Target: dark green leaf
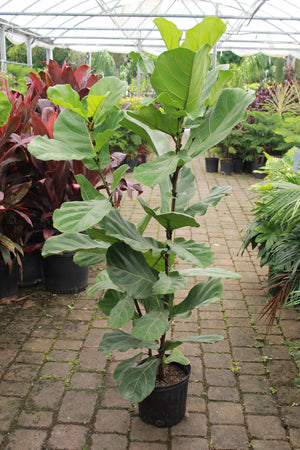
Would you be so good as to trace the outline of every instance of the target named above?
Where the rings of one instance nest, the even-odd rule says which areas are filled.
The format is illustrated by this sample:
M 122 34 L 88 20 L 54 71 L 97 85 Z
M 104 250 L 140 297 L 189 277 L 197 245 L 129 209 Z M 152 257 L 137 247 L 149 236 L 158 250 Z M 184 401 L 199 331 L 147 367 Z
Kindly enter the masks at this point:
M 201 201 L 194 204 L 185 211 L 185 213 L 193 216 L 198 215 L 204 215 L 206 212 L 209 206 L 216 206 L 219 201 L 226 195 L 228 195 L 232 188 L 228 185 L 222 185 L 224 186 L 216 187 L 218 186 L 213 187 L 209 194 Z
M 148 341 L 152 341 L 157 339 L 161 336 L 168 331 L 170 326 L 168 318 L 168 310 L 154 310 L 144 315 L 140 318 L 134 321 L 134 325 L 132 329 L 132 333 L 136 338 L 140 339 L 144 339 Z
M 110 289 L 122 292 L 122 290 L 110 280 L 106 270 L 102 270 L 96 277 L 94 285 L 87 290 L 87 294 L 91 296 L 95 295 L 97 292 Z
M 88 236 L 84 234 L 80 233 L 64 233 L 48 238 L 45 242 L 42 252 L 42 256 L 48 256 L 54 254 L 58 254 L 63 252 L 67 252 L 71 253 L 80 250 L 98 249 L 105 250 L 109 247 L 109 244 L 102 242 L 98 242 L 92 239 Z
M 154 342 L 147 342 L 143 340 L 139 340 L 130 334 L 122 330 L 116 330 L 109 332 L 105 333 L 99 346 L 99 350 L 106 355 L 110 353 L 114 350 L 117 350 L 121 352 L 125 352 L 131 349 L 145 348 L 149 348 L 156 349 L 158 346 L 158 344 Z
M 152 288 L 158 277 L 157 272 L 149 267 L 142 253 L 134 251 L 131 247 L 123 243 L 116 243 L 109 248 L 107 254 L 107 271 L 110 279 L 122 289 L 130 294 L 133 298 L 140 299 L 146 298 L 152 295 Z
M 113 307 L 110 313 L 108 320 L 108 327 L 112 329 L 116 329 L 120 328 L 125 325 L 133 318 L 135 311 L 135 307 L 134 303 L 133 298 L 128 295 L 129 294 L 123 293 L 125 294 L 120 295 L 120 299 L 118 303 Z
M 175 272 L 170 272 L 168 276 L 163 272 L 162 271 L 159 275 L 159 280 L 154 284 L 153 288 L 153 292 L 158 295 L 173 293 L 181 289 L 186 285 L 187 281 L 187 279 L 179 274 L 177 271 L 173 271 Z
M 161 156 L 158 156 L 155 160 L 137 167 L 134 172 L 136 179 L 141 183 L 147 186 L 152 188 L 160 183 L 170 175 L 175 172 L 178 162 L 178 158 L 174 152 L 169 152 Z
M 188 295 L 182 302 L 177 305 L 173 306 L 170 311 L 170 315 L 174 316 L 190 311 L 195 308 L 202 306 L 208 305 L 217 300 L 220 299 L 224 286 L 222 280 L 214 278 L 212 278 L 207 281 L 202 282 L 194 286 L 190 291 Z
M 147 359 L 144 363 L 133 368 L 130 368 L 124 372 L 119 384 L 119 391 L 122 397 L 126 399 L 130 399 L 134 403 L 140 402 L 150 394 L 154 390 L 157 371 L 160 361 L 156 357 L 152 357 Z
M 186 240 L 183 238 L 175 238 L 173 242 L 171 241 L 167 241 L 171 252 L 178 256 L 182 259 L 187 261 L 201 268 L 209 266 L 213 261 L 214 254 L 210 247 L 203 243 L 199 243 L 195 241 L 191 240 Z

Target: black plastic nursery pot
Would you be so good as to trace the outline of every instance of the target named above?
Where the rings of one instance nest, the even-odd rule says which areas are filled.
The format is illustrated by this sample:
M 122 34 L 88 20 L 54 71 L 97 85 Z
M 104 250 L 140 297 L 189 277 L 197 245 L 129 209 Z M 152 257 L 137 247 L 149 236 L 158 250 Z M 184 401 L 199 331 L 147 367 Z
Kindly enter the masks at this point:
M 231 175 L 232 173 L 233 167 L 232 160 L 221 160 L 221 165 L 220 170 L 221 174 L 227 175 Z
M 43 261 L 45 288 L 52 293 L 63 294 L 71 294 L 83 291 L 88 286 L 88 275 L 89 267 L 81 267 L 73 262 L 74 253 L 72 253 L 53 255 L 46 257 Z
M 40 250 L 35 250 L 30 252 L 24 252 L 24 256 L 22 257 L 23 277 L 19 284 L 22 287 L 30 287 L 42 282 L 44 278 L 43 267 L 43 258 Z
M 232 168 L 234 173 L 241 173 L 243 169 L 243 163 L 241 159 L 233 159 L 232 162 Z
M 252 163 L 252 173 L 255 179 L 261 179 L 265 178 L 266 174 L 263 172 L 254 172 L 257 170 L 261 169 L 264 165 L 265 164 L 257 163 Z
M 206 157 L 205 160 L 206 172 L 211 173 L 219 172 L 218 171 L 219 158 L 213 157 Z
M 0 260 L 0 298 L 10 297 L 17 294 L 18 290 L 18 285 L 20 274 L 19 267 L 15 258 L 13 261 L 12 271 L 10 272 L 7 263 L 6 265 L 1 257 Z
M 186 410 L 186 406 L 188 383 L 191 371 L 191 366 L 189 365 L 185 366 L 177 363 L 173 363 L 181 368 L 185 372 L 185 376 L 180 382 L 165 386 L 157 386 L 151 394 L 138 404 L 139 410 L 139 415 L 142 420 L 147 423 L 159 427 L 172 427 L 179 423 L 184 418 Z

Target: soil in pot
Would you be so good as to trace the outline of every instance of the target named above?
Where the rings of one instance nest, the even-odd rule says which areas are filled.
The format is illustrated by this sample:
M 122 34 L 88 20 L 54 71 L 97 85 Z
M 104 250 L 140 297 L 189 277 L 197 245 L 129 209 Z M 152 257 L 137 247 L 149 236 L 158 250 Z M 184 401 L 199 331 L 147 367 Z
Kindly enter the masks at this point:
M 142 420 L 147 423 L 159 427 L 171 427 L 179 423 L 185 417 L 188 383 L 191 370 L 191 365 L 184 366 L 176 363 L 172 363 L 165 368 L 169 372 L 164 380 L 156 382 L 156 386 L 153 392 L 141 402 L 138 404 L 139 408 L 139 414 Z
M 51 292 L 59 294 L 71 294 L 83 291 L 88 286 L 88 267 L 81 267 L 73 262 L 74 253 L 68 253 L 66 254 L 52 255 L 45 258 L 43 262 L 44 274 L 45 288 Z
M 211 173 L 217 173 L 218 171 L 219 158 L 211 157 L 206 157 L 205 160 L 206 172 Z
M 13 258 L 13 265 L 10 273 L 8 265 L 4 263 L 4 262 L 1 256 L 0 261 L 0 298 L 9 297 L 18 294 L 18 284 L 20 277 L 20 272 L 19 267 L 16 260 Z

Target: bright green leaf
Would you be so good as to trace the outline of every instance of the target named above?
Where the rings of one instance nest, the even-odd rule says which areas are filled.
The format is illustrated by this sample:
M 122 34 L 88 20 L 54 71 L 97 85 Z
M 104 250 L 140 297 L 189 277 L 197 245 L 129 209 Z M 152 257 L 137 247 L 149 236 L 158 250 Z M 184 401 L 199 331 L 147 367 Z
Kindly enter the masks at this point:
M 135 311 L 134 299 L 125 293 L 120 296 L 119 302 L 112 308 L 108 320 L 108 327 L 112 329 L 116 329 L 120 328 L 125 325 L 133 318 Z
M 156 185 L 160 183 L 170 175 L 175 172 L 178 162 L 178 158 L 174 152 L 170 152 L 158 157 L 154 160 L 148 163 L 138 166 L 134 171 L 135 178 L 141 183 L 147 186 L 152 188 Z
M 186 240 L 183 238 L 175 238 L 173 242 L 168 240 L 168 244 L 171 252 L 178 256 L 182 259 L 187 261 L 199 267 L 206 267 L 212 264 L 214 255 L 210 247 L 203 243 L 199 243 L 195 241 L 191 240 Z
M 187 30 L 185 40 L 182 45 L 182 47 L 192 49 L 190 50 L 196 51 L 200 49 L 204 44 L 210 44 L 211 47 L 218 41 L 226 29 L 226 25 L 220 18 L 216 17 L 205 17 L 201 22 L 191 29 Z
M 173 49 L 179 47 L 180 40 L 182 35 L 182 33 L 173 22 L 166 20 L 168 19 L 162 18 L 157 18 L 153 20 L 153 21 L 159 30 L 168 50 Z
M 69 84 L 58 84 L 49 87 L 47 91 L 47 95 L 51 102 L 57 105 L 63 106 L 78 114 L 85 119 L 87 119 L 88 115 L 86 110 L 84 109 L 82 104 L 80 100 L 79 94 L 74 90 L 72 88 Z
M 158 344 L 154 342 L 149 342 L 135 338 L 133 335 L 122 330 L 115 330 L 110 332 L 105 333 L 99 346 L 99 350 L 106 355 L 110 353 L 114 350 L 117 350 L 121 352 L 125 352 L 131 349 L 145 348 L 149 348 L 156 349 L 158 346 Z
M 175 272 L 170 272 L 168 276 L 163 272 L 159 274 L 159 280 L 154 284 L 153 288 L 153 292 L 158 295 L 173 293 L 181 289 L 186 285 L 187 281 L 187 279 L 179 274 L 177 271 L 173 271 Z

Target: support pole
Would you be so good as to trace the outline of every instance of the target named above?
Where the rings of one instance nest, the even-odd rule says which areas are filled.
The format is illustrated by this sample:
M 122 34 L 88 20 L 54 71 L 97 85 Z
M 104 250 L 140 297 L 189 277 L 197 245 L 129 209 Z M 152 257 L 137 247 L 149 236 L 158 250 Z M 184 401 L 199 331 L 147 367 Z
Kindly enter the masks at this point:
M 92 52 L 88 52 L 86 55 L 86 63 L 90 68 L 92 64 Z
M 139 64 L 137 66 L 137 97 L 140 97 L 141 95 L 141 70 Z M 140 54 L 141 50 L 141 40 L 139 40 L 138 43 L 138 51 Z
M 4 27 L 1 26 L 0 29 L 0 38 L 1 56 L 1 70 L 2 72 L 6 72 L 7 68 L 6 63 L 6 48 L 5 35 L 5 31 Z
M 31 37 L 28 37 L 27 40 L 27 65 L 31 67 L 32 65 L 32 52 L 31 41 Z
M 217 59 L 217 43 L 216 43 L 213 48 L 213 69 L 217 68 L 216 67 Z M 215 12 L 215 16 L 218 17 L 218 5 L 216 5 Z
M 53 60 L 53 49 L 51 48 L 46 48 L 46 61 L 48 64 L 50 60 Z

